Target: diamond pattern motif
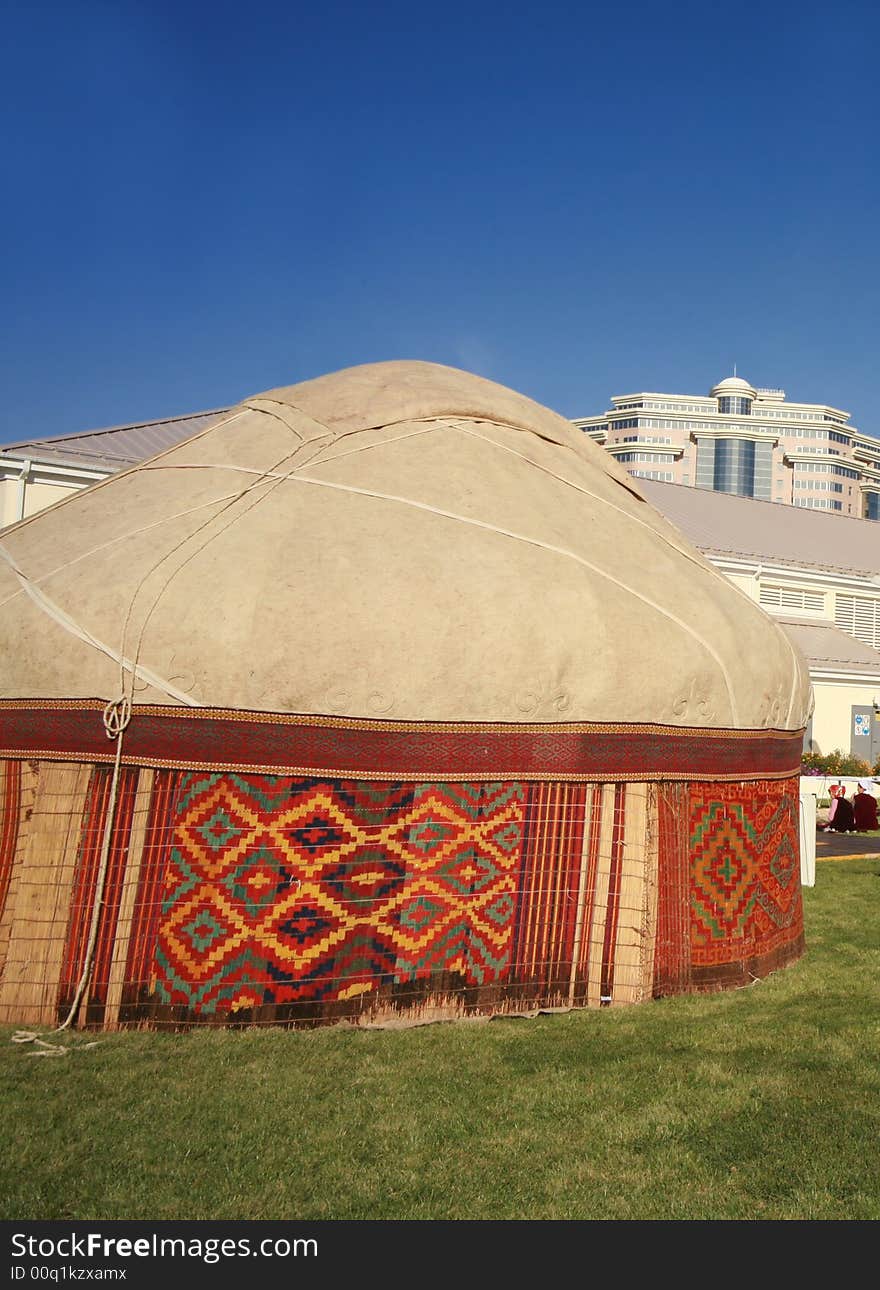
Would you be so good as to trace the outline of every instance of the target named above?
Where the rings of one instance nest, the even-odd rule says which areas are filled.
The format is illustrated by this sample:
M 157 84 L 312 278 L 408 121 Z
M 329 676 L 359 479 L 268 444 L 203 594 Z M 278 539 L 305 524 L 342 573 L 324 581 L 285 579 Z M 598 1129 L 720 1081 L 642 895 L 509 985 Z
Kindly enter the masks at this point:
M 770 954 L 799 937 L 803 928 L 798 851 L 798 780 L 786 781 L 782 790 L 775 780 L 693 787 L 690 796 L 691 899 L 691 962 L 698 967 L 745 961 Z
M 442 974 L 454 974 L 463 986 L 502 980 L 509 962 L 516 877 L 523 828 L 523 793 L 519 784 L 384 785 L 268 777 L 185 775 L 177 814 L 154 965 L 153 988 L 160 1001 L 205 1016 L 247 1008 L 357 999 Z

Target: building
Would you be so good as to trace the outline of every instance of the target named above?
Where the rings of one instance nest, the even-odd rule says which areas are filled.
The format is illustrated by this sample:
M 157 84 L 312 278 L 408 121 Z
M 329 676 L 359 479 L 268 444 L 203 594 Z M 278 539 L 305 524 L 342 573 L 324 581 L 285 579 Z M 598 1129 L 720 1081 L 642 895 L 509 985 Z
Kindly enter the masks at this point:
M 222 415 L 224 410 L 210 411 L 39 439 L 24 440 L 0 447 L 0 529 L 42 510 L 74 492 L 142 461 L 188 438 L 211 424 Z
M 862 519 L 784 509 L 760 500 L 714 495 L 700 489 L 647 480 L 641 485 L 649 501 L 680 529 L 695 546 L 746 595 L 778 620 L 808 662 L 814 695 L 814 710 L 805 738 L 806 749 L 823 754 L 839 748 L 875 765 L 880 753 L 880 529 Z
M 872 520 L 880 519 L 880 441 L 850 425 L 848 413 L 830 406 L 789 402 L 783 389 L 757 389 L 740 377 L 730 377 L 716 384 L 707 396 L 646 392 L 612 397 L 610 410 L 601 415 L 575 419 L 573 423 L 588 433 L 635 476 Z

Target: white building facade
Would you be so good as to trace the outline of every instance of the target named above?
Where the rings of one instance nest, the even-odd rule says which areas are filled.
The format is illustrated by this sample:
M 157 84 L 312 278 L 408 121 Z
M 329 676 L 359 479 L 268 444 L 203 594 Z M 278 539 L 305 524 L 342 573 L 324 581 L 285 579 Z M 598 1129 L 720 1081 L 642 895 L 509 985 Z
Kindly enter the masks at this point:
M 807 661 L 816 705 L 804 742 L 807 750 L 825 755 L 836 749 L 856 755 L 872 766 L 880 760 L 880 528 L 862 519 L 806 510 L 792 511 L 756 499 L 708 494 L 703 490 L 647 480 L 642 486 L 647 499 L 679 529 L 717 569 L 777 620 Z
M 687 485 L 858 518 L 880 519 L 880 441 L 850 425 L 849 413 L 829 406 L 788 402 L 782 389 L 758 389 L 737 376 L 720 381 L 706 396 L 646 392 L 612 397 L 610 410 L 601 415 L 573 419 L 575 424 L 609 452 L 634 476 Z
M 16 442 L 0 447 L 0 528 L 16 523 L 79 491 L 182 441 L 213 423 L 226 410 L 220 409 L 156 420 Z

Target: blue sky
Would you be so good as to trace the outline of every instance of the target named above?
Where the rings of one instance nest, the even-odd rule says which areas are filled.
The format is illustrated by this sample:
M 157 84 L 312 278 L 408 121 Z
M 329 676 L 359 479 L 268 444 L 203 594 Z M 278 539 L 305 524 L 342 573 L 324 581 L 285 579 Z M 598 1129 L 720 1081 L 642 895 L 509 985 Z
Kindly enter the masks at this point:
M 734 366 L 755 384 L 786 387 L 789 398 L 842 405 L 864 431 L 880 434 L 874 387 L 878 365 L 878 8 L 868 3 L 584 3 L 255 3 L 67 0 L 65 4 L 5 3 L 1 77 L 4 167 L 0 442 L 220 406 L 256 391 L 366 361 L 412 356 L 461 366 L 512 386 L 573 417 L 603 411 L 611 394 L 642 388 L 703 393 Z

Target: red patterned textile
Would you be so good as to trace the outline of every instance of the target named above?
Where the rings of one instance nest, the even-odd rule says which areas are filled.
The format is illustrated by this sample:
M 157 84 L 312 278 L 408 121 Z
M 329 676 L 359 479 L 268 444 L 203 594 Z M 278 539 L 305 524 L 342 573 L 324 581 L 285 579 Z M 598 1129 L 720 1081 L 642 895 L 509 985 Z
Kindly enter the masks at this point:
M 120 1014 L 120 1022 L 135 1020 L 151 1009 L 154 989 L 153 962 L 157 932 L 162 910 L 162 897 L 170 858 L 174 808 L 182 775 L 176 771 L 158 771 L 154 777 L 137 889 L 133 910 Z
M 605 1004 L 611 1003 L 614 977 L 614 953 L 618 923 L 624 828 L 625 786 L 617 783 L 614 796 L 614 817 L 611 844 L 610 867 L 601 972 L 601 986 L 600 1003 Z
M 139 706 L 125 736 L 124 762 L 133 765 L 366 780 L 445 781 L 507 780 L 576 781 L 731 780 L 760 775 L 765 778 L 793 775 L 799 768 L 802 740 L 800 732 L 721 730 L 654 725 L 429 723 L 358 720 L 151 706 Z M 110 763 L 115 755 L 103 733 L 102 701 L 5 701 L 0 702 L 0 756 Z
M 623 781 L 369 780 L 124 767 L 120 775 L 92 972 L 78 1020 L 94 1025 L 319 1024 L 347 1018 L 372 1024 L 575 1006 L 619 1005 L 658 995 L 742 985 L 796 958 L 803 946 L 796 778 L 654 784 Z M 8 1021 L 44 1020 L 43 1008 L 66 1015 L 85 965 L 112 779 L 108 766 L 74 769 L 4 762 L 0 786 L 0 896 L 5 892 L 0 938 L 9 949 L 0 979 L 0 1007 Z M 50 819 L 49 854 L 27 819 Z
M 656 998 L 688 991 L 691 975 L 690 952 L 690 870 L 688 821 L 689 799 L 689 786 L 685 784 L 661 785 L 658 791 L 658 902 L 653 994 Z
M 507 974 L 523 816 L 521 787 L 508 784 L 382 784 L 253 776 L 188 774 L 182 777 L 176 808 L 152 973 L 158 1018 L 188 1020 L 216 1018 L 326 1020 L 355 1013 L 379 1000 L 387 1008 L 414 1007 L 425 997 L 464 992 L 473 1002 Z
M 10 880 L 18 836 L 19 819 L 21 798 L 21 766 L 19 761 L 8 761 L 0 769 L 2 773 L 0 807 L 2 811 L 0 818 L 0 916 L 2 916 Z
M 96 767 L 93 772 L 86 803 L 69 916 L 63 968 L 58 1000 L 59 1020 L 67 1015 L 83 970 L 93 915 L 96 885 L 111 782 L 110 772 L 105 767 Z M 137 772 L 126 768 L 120 775 L 99 920 L 89 985 L 85 1001 L 85 1021 L 98 1024 L 103 1018 L 128 848 L 137 782 Z
M 522 859 L 516 893 L 515 931 L 511 975 L 519 984 L 518 991 L 523 1006 L 533 1006 L 537 1002 L 567 1003 L 570 994 L 578 908 L 579 880 L 582 859 L 587 785 L 563 784 L 528 785 Z
M 691 898 L 691 964 L 694 984 L 704 987 L 744 982 L 760 976 L 800 955 L 803 947 L 803 917 L 799 867 L 799 781 L 793 778 L 787 781 L 755 781 L 731 785 L 692 786 L 689 797 Z

